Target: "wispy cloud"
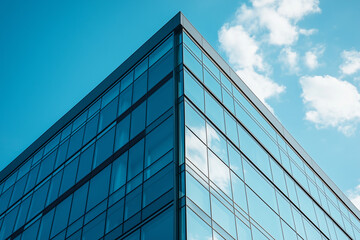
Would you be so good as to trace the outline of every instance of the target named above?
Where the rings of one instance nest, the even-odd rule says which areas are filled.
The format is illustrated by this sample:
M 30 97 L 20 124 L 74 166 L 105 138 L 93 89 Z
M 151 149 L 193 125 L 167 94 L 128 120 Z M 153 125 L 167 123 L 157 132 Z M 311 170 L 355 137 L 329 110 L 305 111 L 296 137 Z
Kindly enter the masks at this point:
M 265 59 L 266 57 L 261 50 L 272 45 L 279 47 L 279 52 L 280 60 L 287 65 L 291 73 L 298 71 L 298 54 L 291 47 L 298 39 L 300 34 L 307 35 L 313 34 L 316 30 L 314 29 L 303 29 L 298 26 L 298 22 L 307 15 L 320 12 L 319 4 L 319 0 L 252 0 L 250 5 L 243 4 L 237 11 L 233 20 L 223 25 L 219 31 L 218 35 L 221 49 L 223 49 L 237 73 L 267 107 L 272 111 L 272 108 L 268 105 L 267 100 L 274 97 L 277 97 L 286 90 L 285 86 L 278 83 L 272 79 L 272 66 Z
M 325 48 L 324 46 L 320 46 L 312 49 L 311 50 L 306 52 L 305 55 L 304 60 L 305 64 L 308 68 L 312 70 L 316 69 L 319 65 L 319 63 L 318 59 L 324 52 Z
M 296 52 L 289 47 L 286 47 L 282 49 L 280 53 L 280 61 L 284 63 L 291 73 L 297 73 L 299 70 L 298 61 L 298 57 L 299 59 L 297 52 Z
M 317 128 L 336 127 L 341 132 L 347 136 L 351 136 L 356 130 L 357 126 L 360 121 L 360 94 L 357 88 L 349 82 L 340 80 L 331 76 L 326 75 L 324 76 L 305 76 L 300 78 L 300 82 L 302 89 L 302 97 L 304 103 L 308 109 L 305 116 L 305 119 L 315 124 Z
M 344 50 L 341 55 L 344 61 L 340 67 L 341 72 L 346 75 L 350 75 L 355 73 L 359 71 L 360 69 L 360 51 L 352 50 L 348 51 Z
M 348 197 L 356 207 L 360 210 L 360 184 L 358 185 L 354 188 L 347 191 L 347 195 Z

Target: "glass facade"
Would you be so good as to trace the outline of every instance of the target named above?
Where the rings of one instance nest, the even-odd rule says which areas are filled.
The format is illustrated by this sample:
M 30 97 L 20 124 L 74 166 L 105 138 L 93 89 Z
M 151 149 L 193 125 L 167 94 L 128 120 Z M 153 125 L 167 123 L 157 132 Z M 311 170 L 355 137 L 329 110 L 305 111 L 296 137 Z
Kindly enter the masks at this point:
M 360 239 L 360 223 L 358 218 L 317 172 L 313 170 L 294 148 L 258 109 L 239 87 L 187 31 L 181 22 L 170 28 L 168 23 L 158 35 L 156 43 L 146 43 L 142 55 L 136 52 L 134 63 L 117 76 L 106 90 L 101 92 L 69 121 L 0 181 L 0 239 L 126 239 L 130 240 L 185 239 L 194 240 L 207 239 L 285 239 Z

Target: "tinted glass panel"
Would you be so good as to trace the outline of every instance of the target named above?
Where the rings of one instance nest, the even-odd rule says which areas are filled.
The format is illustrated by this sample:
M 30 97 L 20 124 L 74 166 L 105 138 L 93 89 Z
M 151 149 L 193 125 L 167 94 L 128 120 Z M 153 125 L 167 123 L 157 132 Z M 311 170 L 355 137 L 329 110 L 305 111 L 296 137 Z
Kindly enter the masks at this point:
M 139 106 L 131 113 L 131 126 L 130 137 L 131 139 L 144 130 L 145 126 L 146 108 L 146 101 Z
M 173 237 L 174 225 L 173 221 L 174 217 L 173 214 L 173 210 L 174 209 L 170 208 L 145 225 L 141 230 L 141 239 L 144 240 L 165 239 L 172 239 Z
M 148 98 L 147 115 L 147 123 L 148 125 L 153 121 L 156 119 L 173 105 L 174 97 L 173 80 L 170 80 L 166 83 L 152 95 Z
M 90 209 L 99 203 L 103 200 L 108 196 L 109 187 L 110 175 L 110 167 L 107 167 L 90 180 L 89 194 L 87 204 L 87 209 Z
M 159 126 L 151 132 L 146 136 L 145 151 L 145 166 L 149 166 L 150 165 L 167 152 L 173 147 L 173 133 L 174 129 L 173 124 L 173 118 L 171 117 L 166 120 Z
M 96 142 L 95 155 L 94 164 L 94 168 L 101 164 L 104 161 L 110 156 L 112 155 L 114 147 L 115 127 L 114 127 L 111 129 L 106 133 Z

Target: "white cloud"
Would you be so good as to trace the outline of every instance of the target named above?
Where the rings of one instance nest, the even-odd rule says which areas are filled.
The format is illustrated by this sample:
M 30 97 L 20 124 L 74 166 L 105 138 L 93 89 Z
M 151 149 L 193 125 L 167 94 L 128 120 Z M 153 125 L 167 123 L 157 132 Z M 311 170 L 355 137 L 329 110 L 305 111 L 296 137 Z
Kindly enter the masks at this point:
M 324 76 L 305 76 L 300 78 L 300 82 L 302 89 L 302 98 L 308 109 L 306 113 L 305 119 L 316 124 L 316 128 L 336 127 L 338 131 L 342 132 L 344 135 L 349 136 L 355 132 L 357 125 L 360 121 L 360 94 L 355 86 L 348 82 L 340 80 L 331 76 L 326 75 Z
M 298 21 L 310 14 L 320 12 L 319 4 L 319 0 L 251 0 L 251 5 L 242 4 L 240 8 L 236 10 L 236 15 L 233 21 L 224 24 L 218 32 L 220 46 L 224 51 L 237 73 L 267 107 L 272 111 L 272 109 L 266 102 L 269 98 L 278 97 L 281 93 L 285 91 L 285 86 L 279 84 L 271 79 L 272 68 L 265 60 L 263 54 L 260 50 L 265 46 L 274 45 L 279 46 L 283 46 L 283 50 L 280 55 L 282 61 L 287 64 L 291 71 L 298 71 L 298 54 L 289 47 L 299 39 L 299 34 L 308 35 L 312 34 L 317 30 L 311 29 L 303 29 L 298 26 Z
M 350 75 L 355 73 L 360 70 L 360 51 L 353 50 L 349 51 L 344 50 L 342 53 L 342 57 L 344 61 L 342 65 L 340 66 L 340 70 L 341 70 L 343 74 Z
M 259 51 L 258 42 L 245 31 L 243 27 L 239 25 L 231 26 L 229 24 L 225 24 L 219 31 L 219 40 L 222 48 L 228 57 L 230 62 L 234 67 L 237 73 L 242 79 L 266 106 L 272 111 L 272 108 L 266 103 L 266 99 L 277 96 L 285 90 L 285 87 L 276 83 L 267 76 L 271 71 L 265 62 L 264 64 L 263 57 Z
M 310 51 L 308 51 L 307 53 L 306 51 L 305 58 L 305 64 L 308 68 L 313 69 L 317 68 L 319 64 L 318 61 L 317 56 L 314 52 Z
M 282 49 L 280 53 L 280 60 L 288 67 L 290 72 L 296 72 L 299 70 L 298 63 L 298 54 L 289 47 L 286 47 Z
M 222 48 L 228 56 L 230 64 L 231 64 L 236 68 L 256 68 L 260 70 L 264 70 L 263 58 L 259 52 L 259 48 L 258 44 L 253 37 L 248 34 L 241 25 L 230 26 L 229 24 L 225 24 L 219 31 L 219 40 Z
M 317 32 L 317 29 L 299 29 L 299 33 L 306 36 L 309 36 Z
M 309 51 L 306 52 L 304 58 L 304 62 L 307 67 L 312 70 L 316 69 L 319 65 L 318 59 L 324 52 L 325 48 L 324 46 L 321 46 L 314 48 Z
M 307 15 L 320 12 L 319 4 L 319 0 L 253 0 L 251 8 L 244 4 L 237 10 L 236 24 L 246 26 L 246 30 L 255 33 L 262 34 L 265 29 L 266 35 L 266 39 L 268 43 L 281 46 L 284 45 L 290 45 L 297 41 L 299 34 L 310 35 L 314 33 L 317 29 L 301 29 L 297 24 L 298 21 L 302 19 Z
M 347 195 L 348 197 L 356 207 L 360 210 L 360 184 L 358 185 L 354 188 L 347 191 Z

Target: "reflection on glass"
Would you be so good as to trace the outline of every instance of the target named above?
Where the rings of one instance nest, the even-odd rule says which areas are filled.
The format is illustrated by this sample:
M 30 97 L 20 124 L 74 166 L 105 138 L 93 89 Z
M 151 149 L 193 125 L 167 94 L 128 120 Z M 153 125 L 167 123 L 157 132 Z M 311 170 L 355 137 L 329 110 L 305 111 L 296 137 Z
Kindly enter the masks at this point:
M 187 221 L 187 239 L 192 240 L 211 240 L 212 238 L 212 230 L 210 226 L 208 225 L 191 210 L 189 208 L 185 208 L 187 209 L 186 215 Z
M 207 149 L 205 145 L 189 130 L 186 128 L 185 136 L 186 148 L 186 157 L 199 169 L 206 175 L 208 175 L 207 166 Z
M 216 222 L 222 227 L 231 235 L 235 238 L 236 234 L 235 225 L 235 217 L 233 213 L 229 210 L 216 198 L 212 195 L 211 196 L 211 201 L 212 217 L 215 222 Z
M 218 157 L 228 165 L 229 164 L 227 154 L 227 145 L 226 141 L 219 132 L 214 129 L 210 124 L 207 124 L 207 134 L 208 146 Z
M 209 193 L 207 189 L 203 186 L 193 177 L 190 174 L 186 173 L 186 195 L 206 213 L 210 216 L 210 202 Z
M 230 197 L 232 196 L 231 192 L 230 177 L 229 168 L 218 158 L 209 150 L 208 149 L 209 169 L 210 180 L 212 181 L 225 193 Z

